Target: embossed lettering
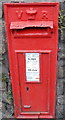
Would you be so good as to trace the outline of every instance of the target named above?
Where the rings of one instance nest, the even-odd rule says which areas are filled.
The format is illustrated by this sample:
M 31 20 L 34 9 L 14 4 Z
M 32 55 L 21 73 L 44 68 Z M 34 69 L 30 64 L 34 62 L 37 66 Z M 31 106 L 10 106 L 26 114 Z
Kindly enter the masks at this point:
M 17 16 L 20 20 L 21 18 L 23 13 L 22 9 L 21 11 L 16 11 Z
M 48 19 L 47 12 L 48 11 L 42 11 L 42 15 L 43 13 L 42 18 L 43 19 Z

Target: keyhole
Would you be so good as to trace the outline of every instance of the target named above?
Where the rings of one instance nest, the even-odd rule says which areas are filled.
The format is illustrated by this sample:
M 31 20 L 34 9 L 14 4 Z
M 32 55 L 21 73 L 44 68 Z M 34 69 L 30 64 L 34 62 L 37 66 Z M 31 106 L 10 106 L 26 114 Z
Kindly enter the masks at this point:
M 53 31 L 51 31 L 51 34 L 53 34 Z
M 26 87 L 26 90 L 29 91 L 29 87 Z

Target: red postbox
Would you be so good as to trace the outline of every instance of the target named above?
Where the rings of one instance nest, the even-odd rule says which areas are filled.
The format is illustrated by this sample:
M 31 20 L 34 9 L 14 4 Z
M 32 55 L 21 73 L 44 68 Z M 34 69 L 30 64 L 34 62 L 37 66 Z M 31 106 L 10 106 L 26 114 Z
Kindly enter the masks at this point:
M 56 74 L 57 62 L 58 42 L 58 14 L 59 4 L 57 3 L 5 3 L 4 6 L 5 19 L 6 23 L 6 27 L 8 43 L 8 47 L 10 66 L 10 71 L 11 75 L 12 87 L 14 101 L 14 105 L 15 117 L 18 118 L 54 118 L 55 116 L 55 111 L 56 91 Z

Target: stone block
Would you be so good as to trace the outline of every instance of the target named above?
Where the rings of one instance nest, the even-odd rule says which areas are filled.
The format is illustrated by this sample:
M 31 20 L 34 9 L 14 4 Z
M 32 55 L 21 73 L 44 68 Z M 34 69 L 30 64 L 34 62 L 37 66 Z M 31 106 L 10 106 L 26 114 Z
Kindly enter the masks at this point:
M 63 120 L 63 105 L 57 105 L 56 108 L 56 118 L 59 118 L 57 119 L 62 118 Z
M 57 105 L 63 105 L 63 95 L 59 95 L 57 98 Z
M 0 1 L 0 20 L 2 17 L 2 3 Z
M 63 78 L 63 67 L 59 66 L 58 65 L 58 70 L 57 77 L 58 79 Z
M 57 83 L 58 81 L 57 86 L 57 98 L 59 95 L 63 95 L 63 80 L 62 78 L 61 82 L 59 78 L 58 80 Z

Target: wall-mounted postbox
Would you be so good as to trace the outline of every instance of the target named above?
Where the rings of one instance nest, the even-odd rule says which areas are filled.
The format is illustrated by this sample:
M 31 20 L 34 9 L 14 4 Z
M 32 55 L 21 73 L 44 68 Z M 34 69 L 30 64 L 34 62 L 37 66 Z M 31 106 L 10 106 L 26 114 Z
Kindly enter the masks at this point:
M 55 114 L 55 110 L 56 92 L 56 75 L 57 61 L 58 41 L 58 12 L 59 4 L 57 3 L 7 3 L 4 4 L 5 19 L 6 23 L 6 27 L 8 43 L 8 47 L 10 66 L 10 71 L 11 75 L 12 87 L 14 101 L 14 105 L 15 117 L 18 118 L 54 118 Z

